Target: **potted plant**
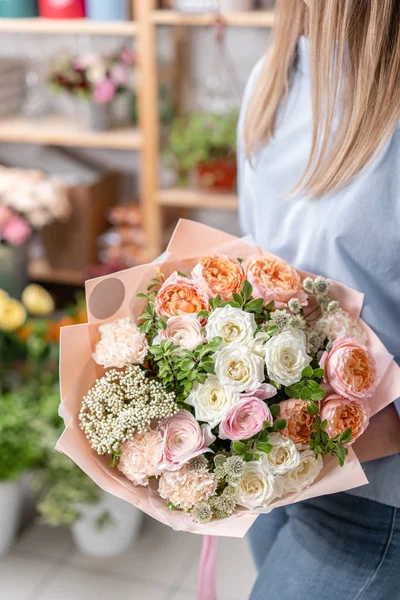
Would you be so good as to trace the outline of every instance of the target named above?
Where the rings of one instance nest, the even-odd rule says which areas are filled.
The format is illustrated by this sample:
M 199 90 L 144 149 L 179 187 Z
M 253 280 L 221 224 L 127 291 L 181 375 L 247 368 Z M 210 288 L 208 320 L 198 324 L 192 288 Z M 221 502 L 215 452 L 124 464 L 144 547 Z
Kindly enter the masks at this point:
M 138 509 L 127 503 L 102 491 L 66 456 L 53 452 L 50 456 L 44 472 L 43 492 L 38 503 L 38 509 L 44 521 L 51 526 L 70 526 L 73 538 L 79 550 L 83 554 L 95 557 L 112 557 L 123 553 L 129 548 L 138 533 L 143 515 Z
M 107 130 L 112 127 L 117 117 L 114 113 L 121 110 L 118 101 L 123 96 L 127 101 L 124 111 L 126 120 L 129 112 L 129 93 L 131 89 L 132 70 L 134 63 L 134 53 L 128 48 L 124 47 L 120 51 L 105 55 L 94 55 L 76 56 L 68 53 L 59 55 L 52 61 L 48 79 L 49 85 L 55 94 L 64 93 L 75 100 L 79 118 L 84 126 L 95 131 Z M 117 120 L 121 120 L 120 114 Z
M 176 165 L 180 182 L 186 184 L 189 174 L 195 171 L 200 187 L 213 191 L 230 191 L 235 187 L 237 174 L 236 165 L 236 132 L 238 116 L 237 111 L 232 111 L 222 115 L 203 112 L 193 112 L 175 120 L 170 131 L 168 153 Z

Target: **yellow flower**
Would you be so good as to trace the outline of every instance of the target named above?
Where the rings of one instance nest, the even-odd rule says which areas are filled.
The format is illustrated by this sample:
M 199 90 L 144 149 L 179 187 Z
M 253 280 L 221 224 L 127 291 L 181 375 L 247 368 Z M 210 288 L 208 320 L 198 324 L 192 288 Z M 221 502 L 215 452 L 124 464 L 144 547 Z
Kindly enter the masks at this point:
M 2 308 L 9 299 L 9 295 L 2 289 L 0 287 L 0 311 Z
M 33 315 L 40 316 L 46 315 L 54 311 L 55 308 L 53 299 L 49 293 L 41 286 L 36 284 L 29 284 L 24 290 L 22 294 L 22 301 L 27 310 Z
M 18 301 L 14 299 L 9 299 L 0 305 L 0 330 L 8 332 L 12 332 L 16 330 L 23 325 L 26 319 L 26 311 L 23 305 Z

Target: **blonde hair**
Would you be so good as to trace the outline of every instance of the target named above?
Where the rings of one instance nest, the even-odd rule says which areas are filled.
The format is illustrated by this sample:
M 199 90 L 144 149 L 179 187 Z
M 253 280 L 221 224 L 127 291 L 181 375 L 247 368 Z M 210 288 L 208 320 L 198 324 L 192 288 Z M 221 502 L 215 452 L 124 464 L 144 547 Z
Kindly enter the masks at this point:
M 274 40 L 262 73 L 250 102 L 246 117 L 245 136 L 246 149 L 249 156 L 274 136 L 278 108 L 288 94 L 297 59 L 297 44 L 301 35 L 306 34 L 309 40 L 312 88 L 313 122 L 312 147 L 307 167 L 294 192 L 306 191 L 310 197 L 317 198 L 341 188 L 379 152 L 392 134 L 400 118 L 400 0 L 310 0 L 307 4 L 302 0 L 277 0 Z

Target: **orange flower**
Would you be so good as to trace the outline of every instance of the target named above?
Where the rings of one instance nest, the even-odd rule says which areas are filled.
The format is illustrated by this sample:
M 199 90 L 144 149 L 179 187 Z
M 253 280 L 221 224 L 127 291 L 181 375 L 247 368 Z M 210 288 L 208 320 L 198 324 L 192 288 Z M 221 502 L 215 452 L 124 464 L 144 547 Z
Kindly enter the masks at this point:
M 313 432 L 313 425 L 315 421 L 314 417 L 308 414 L 307 409 L 307 402 L 294 399 L 281 402 L 279 419 L 286 420 L 286 427 L 282 432 L 282 434 L 288 437 L 296 444 L 308 444 L 308 443 Z
M 16 336 L 20 342 L 25 342 L 29 339 L 32 334 L 32 330 L 28 325 L 24 325 L 16 331 Z
M 244 280 L 244 273 L 240 263 L 236 260 L 231 259 L 224 255 L 210 255 L 203 258 L 194 268 L 192 272 L 192 277 L 205 290 L 209 297 L 212 297 L 220 294 L 223 300 L 232 300 L 232 293 L 240 293 Z
M 60 339 L 60 331 L 61 327 L 73 325 L 75 324 L 75 320 L 71 316 L 67 316 L 56 322 L 49 322 L 47 331 L 45 335 L 46 341 L 50 343 L 58 343 Z
M 208 309 L 208 300 L 205 294 L 195 282 L 185 277 L 180 276 L 174 272 L 164 283 L 159 291 L 155 301 L 155 306 L 158 314 L 170 317 L 186 314 L 195 314 L 201 311 Z
M 326 430 L 330 437 L 340 434 L 348 428 L 352 429 L 351 443 L 353 443 L 365 430 L 369 423 L 370 407 L 367 401 L 348 399 L 335 394 L 328 397 L 324 403 L 321 413 L 321 421 L 327 420 L 328 424 Z
M 302 283 L 299 275 L 295 269 L 288 263 L 272 255 L 265 255 L 261 256 L 257 255 L 247 259 L 244 266 L 246 277 L 253 287 L 253 298 L 263 298 L 266 304 L 273 300 L 276 308 L 284 306 L 290 299 L 295 297 L 299 299 L 303 305 L 307 305 L 307 296 L 302 287 Z

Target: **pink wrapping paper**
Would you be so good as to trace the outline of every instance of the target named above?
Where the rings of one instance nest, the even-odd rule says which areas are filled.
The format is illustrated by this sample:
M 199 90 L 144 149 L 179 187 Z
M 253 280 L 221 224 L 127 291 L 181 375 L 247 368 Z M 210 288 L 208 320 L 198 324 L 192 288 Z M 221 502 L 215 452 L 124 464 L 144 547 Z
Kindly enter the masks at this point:
M 348 490 L 368 483 L 354 450 L 350 449 L 344 468 L 340 467 L 335 458 L 325 458 L 324 467 L 315 483 L 301 493 L 276 501 L 266 510 L 240 512 L 223 521 L 217 521 L 204 525 L 194 523 L 189 516 L 182 512 L 169 510 L 154 488 L 135 487 L 116 469 L 112 469 L 107 458 L 98 456 L 91 448 L 79 426 L 78 417 L 82 399 L 103 371 L 92 359 L 91 354 L 99 337 L 98 325 L 131 315 L 136 317 L 141 313 L 144 303 L 143 299 L 136 298 L 136 293 L 144 291 L 155 273 L 155 264 L 147 264 L 86 282 L 86 292 L 89 324 L 71 326 L 62 329 L 60 363 L 61 391 L 61 406 L 60 413 L 64 419 L 66 428 L 57 445 L 57 449 L 68 456 L 104 490 L 133 504 L 149 515 L 176 530 L 181 530 L 205 535 L 243 537 L 260 512 L 269 512 L 275 507 L 314 497 Z M 233 257 L 245 258 L 251 254 L 264 252 L 250 242 L 191 221 L 181 220 L 172 237 L 166 253 L 159 260 L 157 265 L 166 276 L 177 270 L 187 271 L 196 264 L 202 255 L 221 252 Z M 377 357 L 381 370 L 386 372 L 371 401 L 373 415 L 377 413 L 400 396 L 400 369 L 388 354 L 383 345 L 369 327 L 365 325 L 370 347 Z M 363 300 L 362 294 L 338 282 L 332 282 L 331 296 L 340 301 L 343 307 L 355 317 L 360 317 Z M 375 428 L 376 444 L 380 439 Z M 299 271 L 303 278 L 309 274 Z

